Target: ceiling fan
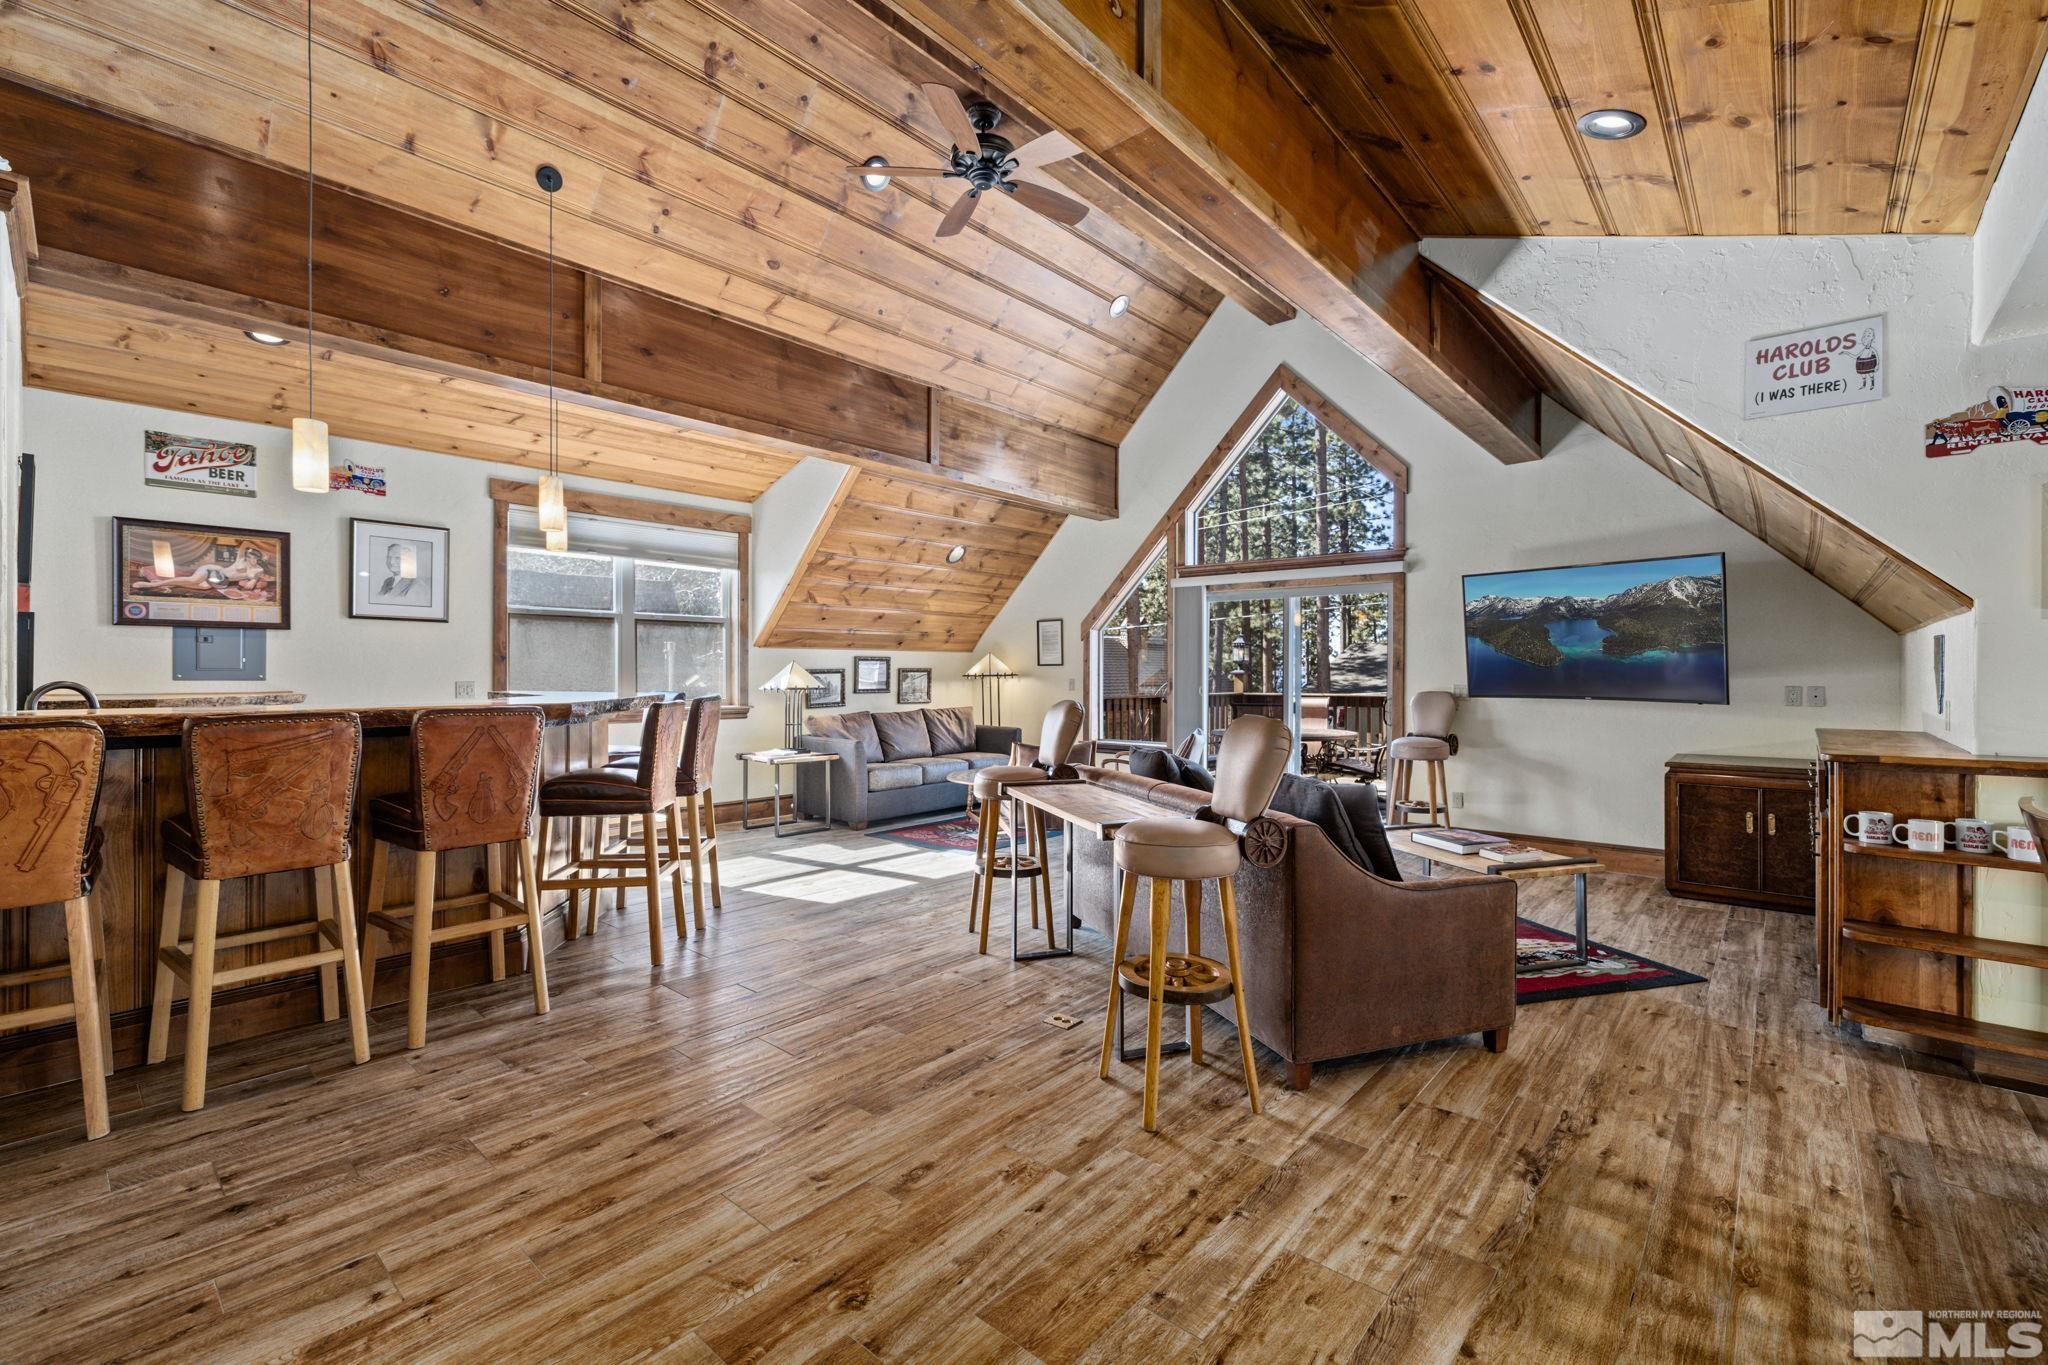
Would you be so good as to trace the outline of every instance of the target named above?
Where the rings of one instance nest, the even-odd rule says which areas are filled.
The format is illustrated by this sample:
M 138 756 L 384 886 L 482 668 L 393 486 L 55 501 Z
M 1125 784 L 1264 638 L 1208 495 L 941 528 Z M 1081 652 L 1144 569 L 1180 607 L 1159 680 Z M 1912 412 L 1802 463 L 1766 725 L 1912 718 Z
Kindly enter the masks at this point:
M 926 83 L 921 88 L 954 145 L 950 164 L 942 168 L 897 167 L 878 156 L 848 168 L 871 190 L 885 189 L 890 179 L 899 177 L 956 178 L 966 181 L 966 190 L 945 214 L 934 235 L 941 238 L 957 234 L 967 224 L 983 195 L 997 191 L 1008 194 L 1024 207 L 1065 225 L 1076 225 L 1088 214 L 1088 207 L 1072 198 L 1019 177 L 1077 154 L 1083 149 L 1062 133 L 1052 130 L 1016 147 L 994 131 L 1004 118 L 1000 109 L 983 99 L 965 104 L 955 90 L 942 84 Z

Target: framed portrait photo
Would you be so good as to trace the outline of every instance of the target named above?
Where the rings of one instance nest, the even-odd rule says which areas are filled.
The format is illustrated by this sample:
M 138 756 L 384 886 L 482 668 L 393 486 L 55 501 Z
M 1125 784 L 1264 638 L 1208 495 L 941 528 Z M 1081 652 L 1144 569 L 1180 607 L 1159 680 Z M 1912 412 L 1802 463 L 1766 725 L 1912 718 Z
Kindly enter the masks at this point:
M 258 629 L 287 629 L 290 625 L 291 575 L 289 534 L 285 533 L 118 517 L 113 519 L 114 589 L 114 623 L 147 626 L 209 624 Z
M 449 530 L 442 527 L 350 518 L 350 617 L 355 618 L 448 622 Z
M 890 691 L 891 673 L 891 660 L 886 657 L 858 657 L 854 658 L 854 680 L 853 689 L 856 694 L 886 694 Z
M 928 668 L 905 668 L 897 672 L 897 686 L 896 701 L 902 705 L 920 705 L 929 704 L 932 698 L 932 670 Z
M 1037 649 L 1037 664 L 1042 667 L 1064 667 L 1063 641 L 1064 620 L 1055 618 L 1041 618 L 1036 621 Z
M 843 708 L 846 704 L 845 669 L 814 669 L 810 672 L 818 680 L 819 686 L 810 691 L 807 706 L 811 709 Z

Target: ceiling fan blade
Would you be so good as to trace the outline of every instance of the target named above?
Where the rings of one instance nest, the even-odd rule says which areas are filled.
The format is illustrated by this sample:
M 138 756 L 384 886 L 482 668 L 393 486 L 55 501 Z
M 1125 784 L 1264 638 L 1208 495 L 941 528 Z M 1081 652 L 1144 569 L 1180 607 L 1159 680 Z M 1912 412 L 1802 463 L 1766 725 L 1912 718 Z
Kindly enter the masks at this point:
M 853 164 L 845 168 L 850 173 L 861 175 L 881 174 L 892 178 L 933 177 L 943 177 L 952 173 L 946 168 L 901 167 L 892 165 L 882 166 L 871 166 L 864 164 Z
M 979 134 L 957 92 L 949 86 L 936 83 L 925 83 L 920 87 L 937 118 L 957 148 L 972 153 L 978 153 L 980 146 Z
M 962 230 L 974 212 L 980 196 L 977 192 L 970 190 L 960 197 L 948 211 L 934 233 L 935 237 L 950 237 Z
M 1035 212 L 1068 226 L 1079 224 L 1088 214 L 1089 208 L 1077 200 L 1035 184 L 1011 181 L 1011 188 L 1017 201 Z
M 1054 130 L 1043 134 L 1017 148 L 1011 155 L 1017 166 L 1016 174 L 1026 174 L 1052 163 L 1078 154 L 1085 149 L 1061 132 Z

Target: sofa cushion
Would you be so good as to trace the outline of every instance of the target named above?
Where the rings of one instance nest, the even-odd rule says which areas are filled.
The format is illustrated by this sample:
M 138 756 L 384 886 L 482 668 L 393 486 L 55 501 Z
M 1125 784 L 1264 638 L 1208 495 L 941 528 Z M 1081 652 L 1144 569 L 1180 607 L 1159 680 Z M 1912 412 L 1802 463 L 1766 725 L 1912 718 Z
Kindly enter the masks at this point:
M 1009 755 L 969 750 L 943 756 L 964 759 L 969 767 L 975 769 L 1009 764 Z
M 926 708 L 922 713 L 930 738 L 930 752 L 939 755 L 955 754 L 974 748 L 975 726 L 971 709 L 964 707 L 937 708 Z
M 918 760 L 926 784 L 944 781 L 950 774 L 967 771 L 970 765 L 964 757 L 953 755 L 948 755 Z
M 866 761 L 871 763 L 883 761 L 885 756 L 879 740 L 872 713 L 863 711 L 852 711 L 823 716 L 813 711 L 805 716 L 806 733 L 824 737 L 855 740 L 861 743 Z
M 878 792 L 915 788 L 924 785 L 922 766 L 918 760 L 896 760 L 869 764 L 867 771 L 867 791 Z
M 873 721 L 885 758 L 891 761 L 932 757 L 934 751 L 922 711 L 873 712 Z
M 1294 774 L 1284 775 L 1269 808 L 1316 824 L 1345 858 L 1361 869 L 1388 880 L 1401 881 L 1401 876 L 1385 834 L 1375 790 L 1368 784 L 1333 784 Z
M 1214 776 L 1208 769 L 1160 748 L 1141 747 L 1131 750 L 1129 770 L 1135 775 L 1202 791 L 1214 791 Z

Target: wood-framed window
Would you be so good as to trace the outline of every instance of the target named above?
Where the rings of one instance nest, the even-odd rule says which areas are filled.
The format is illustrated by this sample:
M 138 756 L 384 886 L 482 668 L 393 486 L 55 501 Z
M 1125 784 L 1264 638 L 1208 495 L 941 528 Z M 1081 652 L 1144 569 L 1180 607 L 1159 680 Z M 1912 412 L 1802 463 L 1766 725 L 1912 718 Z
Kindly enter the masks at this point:
M 1111 743 L 1162 744 L 1171 743 L 1173 644 L 1169 552 L 1162 540 L 1136 570 L 1121 577 L 1085 624 L 1092 736 Z
M 492 686 L 494 691 L 688 692 L 691 696 L 719 693 L 727 715 L 747 714 L 749 516 L 631 498 L 570 490 L 571 550 L 557 554 L 540 547 L 533 523 L 536 485 L 494 479 L 489 487 L 494 505 L 494 596 Z
M 1179 506 L 1177 573 L 1183 577 L 1398 561 L 1405 556 L 1406 463 L 1284 365 L 1265 383 L 1190 484 Z

